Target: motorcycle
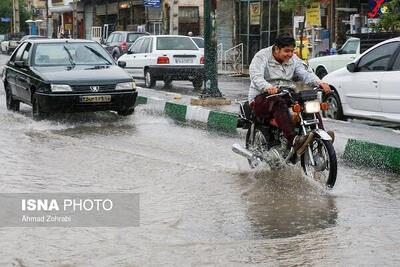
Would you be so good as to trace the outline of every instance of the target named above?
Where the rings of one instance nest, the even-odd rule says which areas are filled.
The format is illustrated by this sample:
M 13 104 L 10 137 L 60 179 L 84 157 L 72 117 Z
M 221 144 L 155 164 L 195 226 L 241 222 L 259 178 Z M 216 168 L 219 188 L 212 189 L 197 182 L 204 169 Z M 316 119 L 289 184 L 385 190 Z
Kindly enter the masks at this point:
M 245 147 L 235 143 L 232 147 L 233 152 L 246 157 L 251 168 L 254 168 L 261 163 L 267 163 L 271 168 L 281 166 L 285 164 L 295 164 L 300 160 L 302 169 L 305 175 L 321 183 L 329 188 L 333 188 L 335 184 L 337 176 L 337 160 L 332 138 L 326 131 L 318 127 L 319 121 L 317 115 L 321 110 L 327 110 L 329 106 L 327 103 L 322 102 L 322 92 L 319 88 L 303 91 L 296 93 L 290 88 L 284 88 L 280 87 L 278 94 L 272 95 L 265 95 L 266 99 L 280 96 L 289 99 L 291 115 L 295 132 L 299 135 L 306 135 L 311 132 L 314 138 L 306 144 L 307 146 L 301 155 L 297 155 L 293 148 L 288 148 L 286 139 L 274 120 L 266 121 L 255 116 L 254 109 L 255 101 L 250 102 L 248 101 L 240 102 L 240 110 L 238 124 L 238 128 L 242 128 L 247 130 L 245 142 Z

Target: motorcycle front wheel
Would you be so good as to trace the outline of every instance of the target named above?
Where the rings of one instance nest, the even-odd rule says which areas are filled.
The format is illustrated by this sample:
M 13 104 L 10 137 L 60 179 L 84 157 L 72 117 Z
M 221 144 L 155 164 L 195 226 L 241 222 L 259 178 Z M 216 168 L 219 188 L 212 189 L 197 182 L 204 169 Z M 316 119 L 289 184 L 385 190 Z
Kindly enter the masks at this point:
M 314 141 L 304 153 L 301 157 L 301 165 L 305 174 L 306 175 L 316 181 L 332 189 L 335 184 L 337 176 L 337 160 L 335 151 L 333 146 L 331 142 L 317 138 Z M 312 166 L 310 159 L 310 155 L 311 153 L 315 163 L 315 166 Z
M 266 149 L 267 145 L 267 139 L 265 134 L 262 130 L 257 127 L 254 128 L 254 132 L 252 131 L 252 127 L 249 128 L 247 132 L 246 137 L 246 149 L 248 149 L 251 151 L 257 155 L 255 156 L 261 156 Z M 248 162 L 251 168 L 253 168 L 256 166 L 253 160 L 248 159 Z

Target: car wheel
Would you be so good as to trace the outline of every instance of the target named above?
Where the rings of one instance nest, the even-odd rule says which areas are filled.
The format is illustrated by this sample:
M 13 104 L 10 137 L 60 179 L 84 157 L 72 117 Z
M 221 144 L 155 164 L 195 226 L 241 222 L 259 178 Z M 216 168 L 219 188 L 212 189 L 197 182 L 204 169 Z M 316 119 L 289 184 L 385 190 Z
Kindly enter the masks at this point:
M 324 67 L 318 67 L 316 71 L 316 75 L 321 79 L 327 75 L 328 73 Z
M 195 78 L 192 82 L 193 86 L 195 90 L 200 90 L 202 88 L 203 84 L 203 79 L 201 78 Z
M 156 80 L 152 77 L 151 73 L 147 70 L 145 72 L 145 86 L 148 88 L 154 88 L 156 84 Z
M 134 112 L 134 108 L 132 107 L 133 108 L 123 109 L 125 110 L 120 110 L 116 113 L 118 113 L 118 115 L 123 116 L 128 116 L 133 114 Z
M 47 117 L 47 113 L 43 112 L 40 106 L 36 95 L 33 95 L 32 100 L 32 116 L 34 120 L 41 120 L 46 118 Z
M 8 110 L 15 111 L 19 111 L 20 107 L 20 102 L 16 100 L 13 98 L 11 90 L 9 84 L 8 85 L 7 83 L 5 92 L 6 94 L 6 106 Z
M 164 87 L 167 87 L 168 88 L 172 86 L 172 81 L 173 83 L 172 79 L 168 78 L 165 78 L 164 81 Z
M 326 102 L 330 105 L 329 106 L 328 110 L 324 111 L 323 112 L 323 116 L 329 118 L 339 120 L 345 120 L 346 118 L 343 113 L 343 111 L 340 99 L 336 92 L 334 92 L 326 95 L 324 99 L 324 102 Z

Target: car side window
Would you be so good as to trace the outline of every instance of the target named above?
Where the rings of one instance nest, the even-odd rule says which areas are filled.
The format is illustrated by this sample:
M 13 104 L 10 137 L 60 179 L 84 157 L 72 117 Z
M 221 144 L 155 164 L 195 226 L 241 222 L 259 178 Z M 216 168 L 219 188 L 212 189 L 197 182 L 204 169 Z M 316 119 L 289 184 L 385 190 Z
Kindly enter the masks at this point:
M 148 47 L 149 47 L 150 42 L 150 38 L 145 38 L 143 41 L 142 45 L 140 49 L 140 53 L 147 53 L 149 49 Z
M 387 70 L 390 59 L 397 49 L 399 45 L 399 42 L 390 42 L 392 43 L 387 43 L 380 46 L 371 51 L 360 59 L 357 67 L 359 71 L 363 72 L 374 71 L 383 71 Z
M 107 39 L 106 43 L 111 43 L 115 35 L 116 34 L 111 34 Z
M 151 53 L 153 50 L 153 38 L 148 38 L 150 39 L 150 43 L 149 44 L 147 53 Z
M 132 46 L 130 51 L 133 53 L 140 53 L 140 49 L 143 41 L 143 39 L 138 39 Z
M 398 54 L 394 62 L 392 69 L 394 71 L 400 71 L 400 54 Z
M 23 45 L 19 47 L 18 51 L 16 53 L 13 61 L 18 61 L 22 60 L 22 55 L 27 45 L 27 43 L 24 43 Z
M 21 60 L 27 65 L 29 64 L 29 53 L 31 46 L 31 45 L 32 44 L 28 43 L 22 54 L 22 56 Z

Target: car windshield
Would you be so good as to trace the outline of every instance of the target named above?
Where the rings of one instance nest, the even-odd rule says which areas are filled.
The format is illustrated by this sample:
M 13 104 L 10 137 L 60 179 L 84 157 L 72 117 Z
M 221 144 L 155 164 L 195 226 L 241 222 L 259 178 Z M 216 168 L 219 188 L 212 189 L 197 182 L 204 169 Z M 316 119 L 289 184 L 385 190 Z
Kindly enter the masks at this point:
M 359 44 L 359 40 L 349 40 L 342 48 L 342 54 L 355 54 L 357 53 L 357 49 Z
M 204 39 L 202 38 L 192 38 L 192 39 L 196 44 L 199 48 L 204 48 Z
M 37 66 L 76 65 L 112 65 L 112 59 L 108 54 L 101 46 L 96 43 L 43 43 L 41 44 L 37 44 L 36 49 L 34 56 L 33 64 Z
M 143 33 L 129 33 L 127 37 L 128 41 L 127 39 L 127 42 L 132 43 L 136 41 L 136 39 L 139 39 L 137 38 L 147 35 Z
M 188 37 L 158 37 L 157 40 L 157 50 L 198 50 L 198 49 L 191 39 Z

